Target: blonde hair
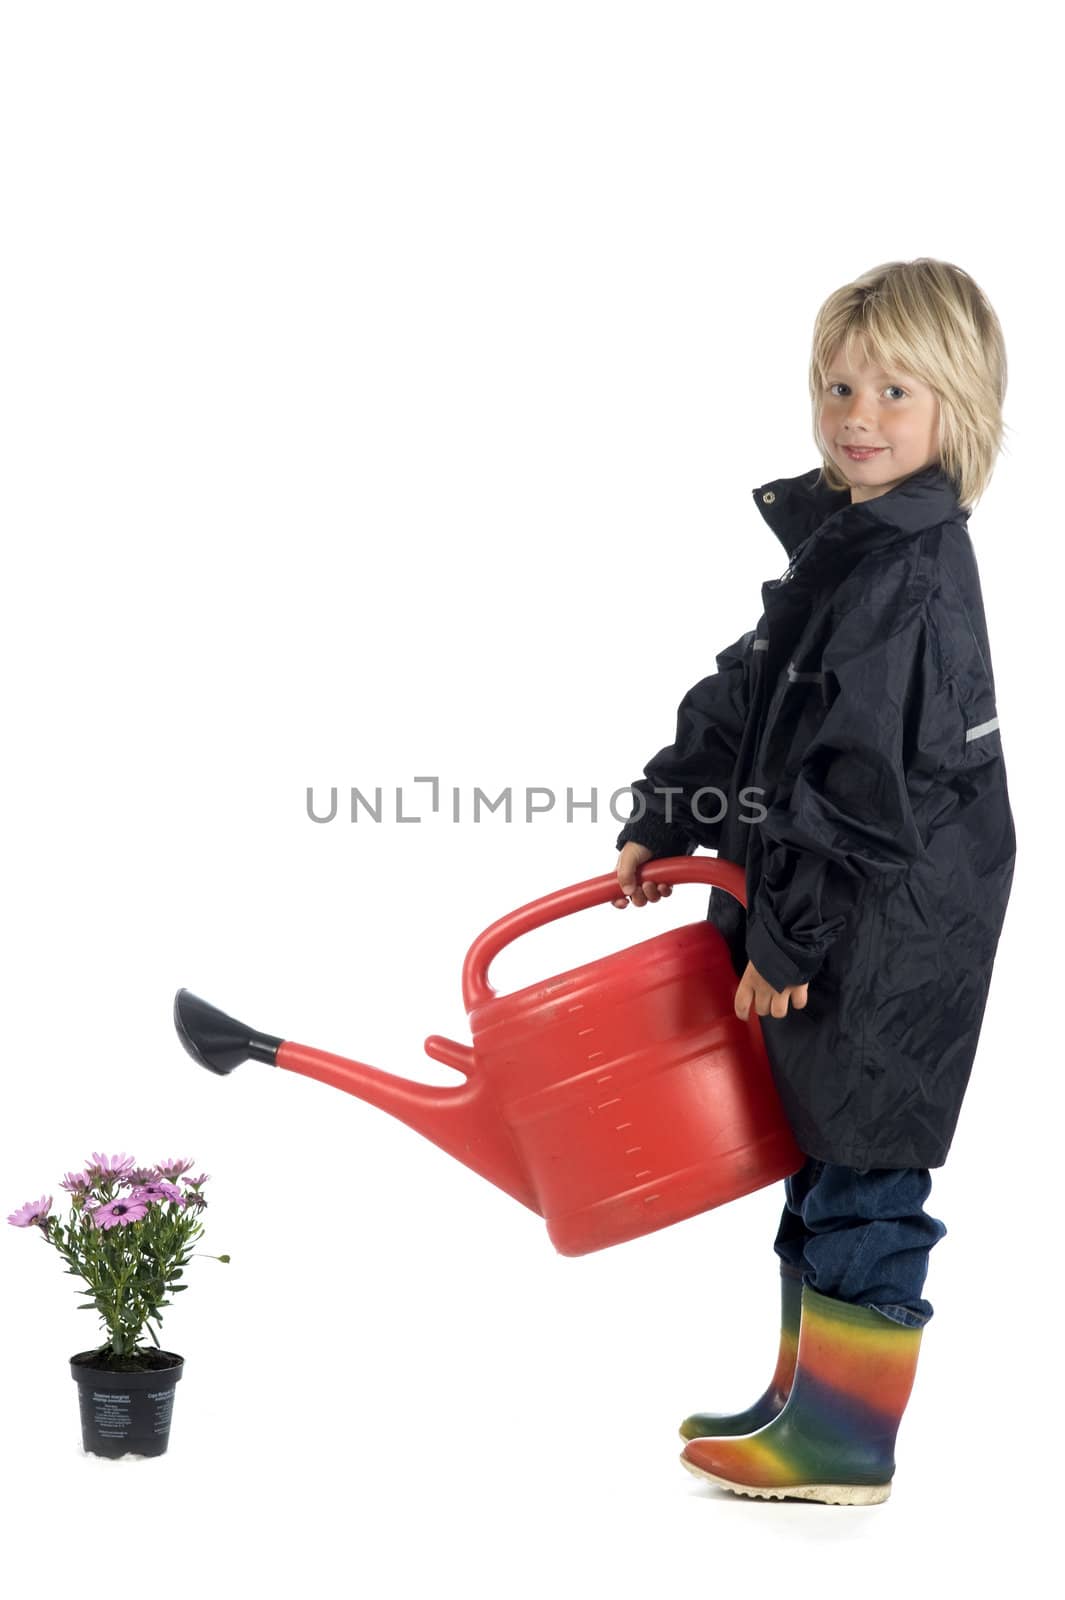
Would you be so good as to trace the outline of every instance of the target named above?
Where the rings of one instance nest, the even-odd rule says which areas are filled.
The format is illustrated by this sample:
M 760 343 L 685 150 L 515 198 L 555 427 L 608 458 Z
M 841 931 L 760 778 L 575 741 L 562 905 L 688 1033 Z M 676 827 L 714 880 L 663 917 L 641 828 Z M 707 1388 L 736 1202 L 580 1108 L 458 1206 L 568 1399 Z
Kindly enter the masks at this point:
M 939 400 L 939 463 L 953 483 L 962 506 L 969 510 L 987 487 L 1007 429 L 1001 414 L 1007 384 L 1007 361 L 1002 329 L 993 308 L 974 280 L 959 267 L 936 259 L 920 258 L 910 262 L 891 262 L 874 268 L 831 294 L 821 307 L 815 321 L 810 369 L 810 385 L 815 443 L 822 460 L 822 480 L 836 491 L 850 486 L 827 455 L 820 435 L 819 416 L 829 365 L 847 347 L 890 370 L 894 366 L 925 382 Z

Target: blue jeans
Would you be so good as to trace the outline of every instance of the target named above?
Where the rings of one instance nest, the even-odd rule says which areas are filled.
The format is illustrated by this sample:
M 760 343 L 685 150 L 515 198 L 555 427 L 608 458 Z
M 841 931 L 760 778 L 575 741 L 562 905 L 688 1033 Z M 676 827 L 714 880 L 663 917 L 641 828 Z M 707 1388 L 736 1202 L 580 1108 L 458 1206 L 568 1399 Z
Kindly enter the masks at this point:
M 948 1231 L 943 1223 L 922 1209 L 932 1187 L 929 1169 L 872 1169 L 865 1171 L 808 1158 L 803 1167 L 785 1180 L 786 1201 L 774 1247 L 780 1259 L 801 1273 L 804 1282 L 826 1296 L 872 1307 L 890 1319 L 908 1326 L 922 1326 L 933 1316 L 933 1306 L 921 1294 L 927 1273 L 929 1251 Z

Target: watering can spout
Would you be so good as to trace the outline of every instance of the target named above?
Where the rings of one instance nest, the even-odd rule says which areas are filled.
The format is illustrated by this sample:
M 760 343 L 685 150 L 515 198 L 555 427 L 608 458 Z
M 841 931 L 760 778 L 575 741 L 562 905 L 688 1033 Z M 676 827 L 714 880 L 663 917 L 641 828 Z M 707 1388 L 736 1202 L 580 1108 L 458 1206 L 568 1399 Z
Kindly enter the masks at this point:
M 463 1073 L 467 1082 L 454 1088 L 427 1085 L 376 1069 L 364 1063 L 287 1041 L 252 1029 L 182 987 L 174 998 L 174 1024 L 184 1048 L 199 1064 L 218 1074 L 228 1074 L 242 1062 L 251 1059 L 282 1067 L 339 1088 L 389 1113 L 541 1216 L 533 1185 L 521 1162 L 509 1132 L 474 1068 L 474 1052 L 466 1045 L 432 1034 L 423 1046 L 430 1057 Z

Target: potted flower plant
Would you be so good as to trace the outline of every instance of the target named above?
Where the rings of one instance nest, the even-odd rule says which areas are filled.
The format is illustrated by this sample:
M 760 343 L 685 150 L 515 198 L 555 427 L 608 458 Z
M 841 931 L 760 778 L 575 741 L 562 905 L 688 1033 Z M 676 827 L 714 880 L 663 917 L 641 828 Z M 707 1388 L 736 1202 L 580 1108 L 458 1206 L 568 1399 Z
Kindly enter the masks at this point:
M 68 1224 L 51 1214 L 52 1196 L 27 1203 L 7 1218 L 15 1227 L 36 1227 L 68 1263 L 67 1271 L 85 1281 L 85 1302 L 77 1309 L 96 1310 L 109 1335 L 105 1344 L 70 1357 L 71 1374 L 78 1383 L 84 1450 L 112 1458 L 126 1454 L 161 1455 L 167 1448 L 175 1387 L 183 1372 L 184 1357 L 161 1348 L 156 1333 L 163 1308 L 173 1304 L 167 1297 L 188 1287 L 180 1281 L 191 1254 L 191 1245 L 204 1233 L 199 1218 L 207 1203 L 202 1191 L 209 1175 L 188 1176 L 192 1160 L 166 1160 L 152 1167 L 137 1166 L 131 1156 L 94 1154 L 83 1171 L 66 1174 L 60 1184 L 72 1197 Z M 146 1327 L 154 1345 L 138 1343 Z M 228 1254 L 212 1258 L 228 1263 Z

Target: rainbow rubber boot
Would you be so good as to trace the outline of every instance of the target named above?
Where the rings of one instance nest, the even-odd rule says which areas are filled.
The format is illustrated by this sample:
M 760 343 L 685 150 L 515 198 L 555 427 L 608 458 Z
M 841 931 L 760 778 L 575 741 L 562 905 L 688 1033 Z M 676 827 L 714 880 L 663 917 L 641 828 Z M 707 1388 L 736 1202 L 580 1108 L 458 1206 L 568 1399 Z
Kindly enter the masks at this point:
M 679 1457 L 686 1468 L 729 1490 L 752 1497 L 804 1499 L 843 1505 L 872 1505 L 888 1499 L 895 1467 L 894 1448 L 897 1431 L 912 1389 L 923 1329 L 897 1323 L 871 1308 L 825 1296 L 804 1283 L 796 1370 L 788 1400 L 778 1415 L 761 1429 L 739 1438 L 693 1438 Z
M 778 1258 L 781 1278 L 781 1326 L 777 1362 L 769 1387 L 757 1401 L 745 1411 L 733 1415 L 696 1413 L 686 1418 L 679 1427 L 680 1435 L 685 1441 L 701 1437 L 741 1436 L 757 1431 L 779 1414 L 788 1399 L 796 1364 L 801 1312 L 802 1272 Z

